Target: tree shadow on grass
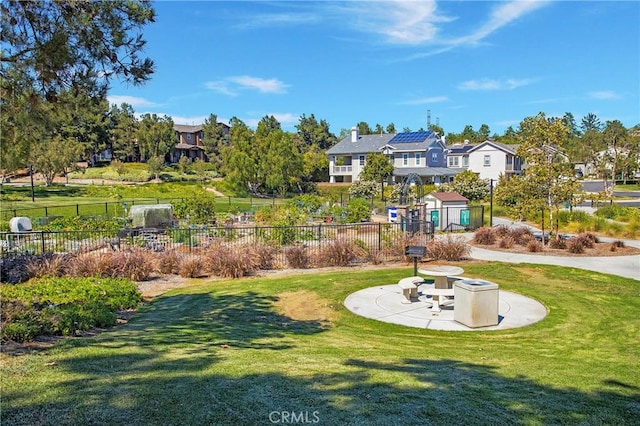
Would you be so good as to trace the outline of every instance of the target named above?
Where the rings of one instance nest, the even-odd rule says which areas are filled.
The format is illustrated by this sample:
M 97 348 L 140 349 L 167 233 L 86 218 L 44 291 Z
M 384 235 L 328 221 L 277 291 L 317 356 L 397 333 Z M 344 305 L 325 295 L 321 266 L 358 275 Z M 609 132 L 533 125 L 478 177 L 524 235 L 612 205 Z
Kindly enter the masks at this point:
M 247 292 L 242 294 L 224 295 L 207 293 L 203 294 L 168 296 L 158 298 L 147 307 L 120 331 L 129 335 L 134 335 L 136 340 L 146 345 L 181 345 L 203 344 L 217 346 L 224 345 L 236 348 L 273 349 L 286 349 L 291 347 L 293 341 L 290 337 L 296 335 L 309 335 L 321 332 L 329 328 L 330 324 L 326 321 L 310 320 L 296 320 L 276 312 L 273 306 L 278 297 L 264 295 L 254 292 Z M 282 340 L 273 344 L 273 338 Z
M 403 359 L 388 361 L 390 354 L 381 356 L 385 361 L 357 358 L 358 348 L 353 349 L 354 356 L 340 360 L 340 352 L 319 358 L 335 363 L 335 369 L 317 368 L 296 347 L 296 338 L 321 333 L 328 325 L 315 321 L 296 321 L 275 312 L 273 304 L 276 298 L 250 292 L 231 295 L 202 294 L 170 296 L 157 299 L 127 325 L 92 339 L 71 342 L 54 356 L 57 377 L 45 387 L 3 391 L 3 424 L 92 424 L 163 425 L 186 424 L 245 425 L 283 423 L 311 423 L 332 425 L 517 424 L 635 424 L 640 414 L 640 392 L 632 379 L 629 383 L 619 378 L 603 379 L 599 390 L 590 392 L 544 385 L 529 378 L 504 376 L 496 367 L 453 360 Z M 256 357 L 274 358 L 270 371 L 259 371 L 243 363 Z
M 588 393 L 566 388 L 558 389 L 543 385 L 524 377 L 504 377 L 493 367 L 450 360 L 409 359 L 391 363 L 373 362 L 356 359 L 345 360 L 342 372 L 296 376 L 279 372 L 251 373 L 235 376 L 220 370 L 204 370 L 195 364 L 183 363 L 179 360 L 156 359 L 152 360 L 134 356 L 124 356 L 116 359 L 95 357 L 65 359 L 59 367 L 72 372 L 71 379 L 58 384 L 60 396 L 51 402 L 35 402 L 27 393 L 6 395 L 3 420 L 10 424 L 122 424 L 135 425 L 158 424 L 208 424 L 223 425 L 287 423 L 312 423 L 332 425 L 381 425 L 468 424 L 472 425 L 527 424 L 634 424 L 640 414 L 638 403 L 639 393 L 603 384 L 602 390 Z M 137 369 L 145 374 L 135 376 Z

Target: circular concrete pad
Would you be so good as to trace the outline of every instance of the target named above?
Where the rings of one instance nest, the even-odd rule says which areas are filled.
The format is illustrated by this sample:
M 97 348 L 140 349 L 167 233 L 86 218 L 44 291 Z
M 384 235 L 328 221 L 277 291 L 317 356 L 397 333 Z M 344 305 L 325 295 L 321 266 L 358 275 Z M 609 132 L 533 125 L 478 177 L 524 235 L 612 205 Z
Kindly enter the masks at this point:
M 499 322 L 497 326 L 470 328 L 454 320 L 453 306 L 448 306 L 448 302 L 441 303 L 442 309 L 440 313 L 435 313 L 431 311 L 432 303 L 424 296 L 420 296 L 418 301 L 409 303 L 404 297 L 401 290 L 397 284 L 367 288 L 353 293 L 346 298 L 344 304 L 351 312 L 364 317 L 385 322 L 413 327 L 437 330 L 462 331 L 476 331 L 499 330 L 526 326 L 542 320 L 547 314 L 547 310 L 544 305 L 533 299 L 499 289 L 499 304 L 498 308 Z

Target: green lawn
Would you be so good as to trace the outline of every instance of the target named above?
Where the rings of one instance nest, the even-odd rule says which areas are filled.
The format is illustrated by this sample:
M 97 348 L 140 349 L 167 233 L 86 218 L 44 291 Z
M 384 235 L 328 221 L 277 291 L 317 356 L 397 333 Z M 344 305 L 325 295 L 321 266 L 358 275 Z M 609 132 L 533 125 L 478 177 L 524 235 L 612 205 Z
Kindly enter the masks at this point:
M 637 281 L 561 267 L 474 262 L 464 265 L 466 274 L 496 281 L 502 288 L 536 298 L 551 310 L 546 319 L 529 327 L 493 332 L 444 332 L 403 327 L 358 317 L 345 309 L 341 302 L 353 291 L 374 285 L 391 283 L 411 272 L 411 268 L 310 274 L 216 282 L 194 281 L 192 286 L 167 293 L 139 311 L 129 323 L 90 338 L 68 339 L 49 350 L 18 356 L 2 355 L 2 424 L 199 424 L 238 425 L 269 424 L 288 415 L 327 425 L 470 424 L 636 424 L 640 414 L 640 374 L 639 369 L 640 295 Z

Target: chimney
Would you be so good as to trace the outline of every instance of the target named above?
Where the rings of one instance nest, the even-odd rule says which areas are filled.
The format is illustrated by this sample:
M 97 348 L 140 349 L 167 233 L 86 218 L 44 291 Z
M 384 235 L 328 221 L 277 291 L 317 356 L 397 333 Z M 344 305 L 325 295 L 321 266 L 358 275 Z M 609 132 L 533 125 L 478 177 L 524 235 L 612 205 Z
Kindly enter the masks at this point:
M 357 127 L 352 127 L 351 132 L 351 142 L 357 142 L 359 138 L 359 134 L 358 129 Z

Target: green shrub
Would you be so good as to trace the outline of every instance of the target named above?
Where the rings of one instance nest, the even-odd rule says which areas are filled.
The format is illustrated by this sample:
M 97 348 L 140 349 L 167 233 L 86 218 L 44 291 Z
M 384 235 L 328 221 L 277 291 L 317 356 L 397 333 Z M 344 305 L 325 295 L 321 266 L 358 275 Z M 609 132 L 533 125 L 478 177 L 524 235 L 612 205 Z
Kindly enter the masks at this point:
M 356 223 L 370 220 L 371 215 L 371 211 L 368 202 L 363 198 L 354 198 L 349 201 L 347 208 L 346 223 Z
M 208 192 L 201 188 L 194 188 L 186 194 L 183 199 L 172 203 L 174 216 L 179 219 L 188 219 L 189 223 L 194 224 L 205 224 L 215 219 L 215 208 L 216 206 L 215 197 L 212 193 Z
M 103 327 L 115 324 L 117 310 L 136 308 L 141 300 L 141 295 L 132 281 L 123 279 L 73 278 L 39 278 L 22 284 L 0 286 L 0 295 L 3 301 L 1 309 L 3 321 L 1 338 L 19 341 L 29 340 L 41 334 L 69 335 L 95 327 Z

